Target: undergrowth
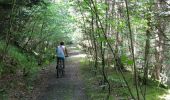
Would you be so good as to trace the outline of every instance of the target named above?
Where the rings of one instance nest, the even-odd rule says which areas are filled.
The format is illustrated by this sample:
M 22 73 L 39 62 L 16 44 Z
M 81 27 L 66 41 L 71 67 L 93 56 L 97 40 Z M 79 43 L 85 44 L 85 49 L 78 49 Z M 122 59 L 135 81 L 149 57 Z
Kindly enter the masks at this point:
M 82 59 L 81 66 L 81 72 L 83 76 L 83 79 L 85 83 L 85 89 L 87 94 L 89 98 L 89 100 L 106 100 L 107 96 L 108 96 L 107 85 L 107 84 L 105 85 L 101 84 L 102 80 L 102 76 L 101 73 L 94 74 L 94 67 L 89 64 L 89 61 L 83 60 Z M 111 95 L 109 95 L 109 99 L 107 100 L 118 100 L 120 99 L 127 100 L 131 99 L 131 97 L 126 85 L 120 73 L 116 71 L 112 68 L 108 68 L 108 67 L 106 68 L 107 72 L 108 79 L 111 84 Z M 146 100 L 161 100 L 160 97 L 162 95 L 167 93 L 168 89 L 164 89 L 159 87 L 157 83 L 158 82 L 156 82 L 152 80 L 148 80 L 148 84 L 146 87 Z M 133 83 L 132 75 L 130 71 L 123 73 L 128 83 L 133 95 L 136 96 L 136 92 L 135 87 Z M 139 92 L 140 91 L 144 91 L 145 86 L 140 86 Z M 143 98 L 141 94 L 140 97 L 143 100 Z M 98 71 L 100 68 L 101 67 L 98 67 Z
M 12 73 L 13 74 L 27 74 L 32 75 L 32 73 L 34 73 L 37 69 L 36 70 L 37 64 L 36 60 L 34 56 L 31 56 L 26 53 L 24 53 L 16 47 L 11 45 L 10 45 L 7 47 L 11 49 L 8 49 L 6 53 L 7 53 L 4 61 L 1 61 L 0 71 L 0 75 Z M 2 52 L 5 45 L 4 46 L 4 42 L 0 41 L 0 44 L 2 44 L 0 47 L 0 51 Z
M 26 53 L 22 52 L 21 50 L 16 47 L 12 45 L 9 45 L 4 58 L 3 61 L 0 61 L 0 99 L 5 100 L 7 100 L 3 98 L 8 98 L 9 96 L 9 94 L 15 93 L 16 90 L 24 92 L 29 91 L 32 89 L 33 82 L 36 78 L 38 70 L 41 67 L 38 67 L 37 61 L 35 57 Z M 0 41 L 0 54 L 2 55 L 5 45 L 6 44 L 2 41 Z

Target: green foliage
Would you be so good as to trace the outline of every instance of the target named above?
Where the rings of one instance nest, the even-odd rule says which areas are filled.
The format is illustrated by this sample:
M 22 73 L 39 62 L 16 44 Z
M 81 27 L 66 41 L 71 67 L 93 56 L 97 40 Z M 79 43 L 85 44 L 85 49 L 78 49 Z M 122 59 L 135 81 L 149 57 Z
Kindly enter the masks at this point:
M 0 68 L 0 72 L 2 73 L 6 73 L 6 72 L 10 73 L 12 71 L 14 73 L 16 73 L 17 69 L 18 70 L 24 71 L 22 70 L 25 69 L 30 72 L 34 72 L 32 71 L 36 68 L 37 64 L 35 63 L 37 63 L 35 58 L 33 57 L 35 56 L 29 56 L 29 55 L 22 52 L 17 48 L 13 46 L 10 45 L 8 48 L 11 48 L 8 50 L 7 57 L 8 57 L 5 62 L 0 62 L 3 64 L 0 64 L 1 65 Z M 3 50 L 4 47 L 3 46 L 0 50 Z M 5 42 L 0 42 L 2 44 Z
M 54 60 L 55 56 L 55 48 L 59 43 L 60 41 L 71 42 L 73 37 L 72 34 L 75 30 L 72 28 L 75 23 L 75 19 L 71 16 L 69 11 L 70 7 L 69 3 L 65 2 L 60 2 L 54 3 L 48 0 L 32 0 L 34 1 L 26 0 L 28 1 L 22 0 L 16 0 L 15 4 L 13 4 L 13 0 L 0 0 L 0 13 L 1 11 L 0 18 L 0 25 L 2 26 L 0 29 L 0 57 L 4 56 L 3 57 L 3 61 L 0 61 L 0 79 L 5 78 L 11 75 L 11 81 L 2 84 L 4 84 L 4 90 L 9 90 L 10 93 L 9 85 L 11 89 L 21 87 L 18 84 L 22 83 L 23 87 L 29 90 L 33 90 L 33 84 L 37 77 L 38 72 L 41 67 L 47 65 Z M 8 93 L 0 91 L 0 97 Z M 15 79 L 16 76 L 19 79 Z M 1 89 L 3 86 L 0 86 Z
M 151 0 L 141 0 L 137 1 L 133 0 L 128 1 L 129 0 L 122 1 L 93 1 L 89 2 L 88 0 L 78 1 L 78 8 L 80 12 L 81 18 L 78 20 L 81 24 L 80 28 L 82 28 L 84 38 L 83 39 L 87 41 L 93 45 L 88 46 L 84 43 L 86 48 L 88 49 L 87 53 L 92 60 L 95 60 L 92 62 L 95 66 L 95 68 L 91 68 L 89 72 L 92 71 L 98 74 L 94 78 L 89 78 L 90 82 L 95 83 L 96 81 L 103 80 L 104 74 L 106 75 L 108 79 L 111 83 L 111 88 L 113 88 L 115 84 L 119 84 L 124 86 L 124 88 L 112 89 L 112 93 L 115 89 L 117 91 L 115 92 L 120 94 L 129 98 L 130 93 L 129 92 L 126 85 L 124 85 L 124 82 L 120 73 L 114 74 L 117 72 L 110 72 L 114 69 L 108 69 L 113 64 L 113 60 L 118 62 L 113 65 L 119 68 L 121 64 L 125 68 L 131 66 L 129 69 L 134 71 L 134 72 L 123 73 L 128 83 L 132 89 L 132 92 L 136 97 L 138 90 L 140 91 L 140 86 L 135 91 L 134 82 L 135 76 L 130 73 L 136 73 L 133 69 L 137 69 L 137 73 L 138 75 L 138 71 L 142 72 L 149 72 L 147 76 L 154 75 L 156 79 L 160 72 L 164 72 L 168 69 L 169 47 L 167 47 L 166 43 L 169 44 L 168 40 L 169 36 L 169 30 L 168 28 L 169 24 L 167 21 L 168 19 L 161 16 L 164 12 L 166 12 L 168 8 L 168 3 Z M 149 81 L 150 83 L 147 88 L 147 92 L 151 91 L 160 86 L 159 82 Z M 152 95 L 151 93 L 147 94 L 147 100 L 153 100 L 156 94 Z M 101 60 L 103 57 L 105 62 L 106 60 L 103 70 L 101 67 Z M 157 95 L 163 94 L 160 92 L 166 92 L 158 88 Z M 104 83 L 100 86 L 103 88 L 107 87 Z M 104 36 L 112 40 L 107 41 Z M 95 96 L 101 93 L 96 93 L 96 94 L 92 92 Z M 125 1 L 127 1 L 127 5 L 125 6 Z M 106 53 L 104 50 L 107 50 L 104 48 L 108 48 Z M 140 98 L 143 98 L 141 94 L 140 94 Z M 158 95 L 155 99 L 159 99 Z M 150 84 L 154 85 L 152 88 Z M 161 85 L 163 88 L 167 87 Z M 103 50 L 103 53 L 99 52 Z M 144 68 L 148 66 L 148 69 Z M 133 56 L 135 58 L 132 60 Z M 144 69 L 139 69 L 142 67 Z M 143 87 L 141 86 L 143 92 Z M 164 26 L 164 28 L 160 27 Z M 90 66 L 94 67 L 93 65 Z
M 0 64 L 0 77 L 3 72 L 4 65 L 1 61 Z
M 12 16 L 11 23 L 12 24 L 10 30 L 12 39 L 11 40 L 13 45 L 17 46 L 21 51 L 22 52 L 26 53 L 30 53 L 31 55 L 35 55 L 37 60 L 41 63 L 39 64 L 45 63 L 49 63 L 49 61 L 51 61 L 54 56 L 54 49 L 59 42 L 62 41 L 71 41 L 71 37 L 69 37 L 73 30 L 70 26 L 74 23 L 74 21 L 69 12 L 67 9 L 71 6 L 68 6 L 70 5 L 63 2 L 55 3 L 46 2 L 46 4 L 34 5 L 30 7 L 24 6 L 20 6 L 17 2 L 15 7 L 18 7 L 17 9 L 15 8 L 13 14 L 16 16 Z M 22 62 L 20 67 L 23 67 L 27 61 L 26 59 L 19 59 L 16 57 L 24 58 L 24 56 L 16 51 L 14 48 L 10 48 L 15 50 L 13 50 L 9 51 L 14 55 L 11 56 L 19 62 Z M 32 66 L 35 64 L 30 64 L 28 65 Z M 6 27 L 7 32 L 8 31 L 8 27 Z
M 100 81 L 97 79 L 101 79 L 102 77 L 103 76 L 99 75 L 94 76 L 94 72 L 92 72 L 91 67 L 92 66 L 88 66 L 88 61 L 82 61 L 81 66 L 81 72 L 83 75 L 83 77 L 85 84 L 86 87 L 85 90 L 89 98 L 93 100 L 99 100 L 106 99 L 107 95 L 107 89 L 103 90 L 102 89 L 99 84 L 100 84 Z M 115 100 L 117 98 L 121 98 L 125 99 L 130 98 L 129 94 L 130 95 L 126 85 L 122 78 L 120 73 L 112 69 L 107 73 L 109 74 L 108 79 L 109 80 L 113 90 L 111 94 L 115 94 L 113 95 L 111 95 L 109 100 Z M 146 87 L 147 89 L 146 92 L 146 96 L 147 100 L 160 100 L 160 97 L 164 94 L 166 94 L 168 90 L 158 87 L 158 82 L 152 80 L 148 80 L 148 84 L 149 83 Z M 133 82 L 133 80 L 131 72 L 125 72 L 123 73 L 125 77 L 125 78 L 130 86 L 132 93 L 136 95 L 135 85 L 134 87 Z M 145 89 L 145 86 L 140 86 L 142 90 L 143 91 L 144 87 Z M 139 97 L 143 98 L 142 96 Z
M 0 99 L 3 100 L 7 100 L 7 96 L 8 96 L 5 90 L 1 88 L 0 91 Z
M 133 60 L 129 59 L 126 55 L 122 55 L 121 58 L 122 63 L 128 66 L 133 65 Z

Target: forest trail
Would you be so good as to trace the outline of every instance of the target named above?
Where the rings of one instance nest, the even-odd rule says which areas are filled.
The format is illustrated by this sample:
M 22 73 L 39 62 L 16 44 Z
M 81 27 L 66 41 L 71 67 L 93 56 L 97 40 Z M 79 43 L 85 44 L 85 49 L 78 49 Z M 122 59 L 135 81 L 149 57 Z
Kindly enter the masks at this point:
M 74 47 L 70 47 L 68 48 L 69 52 L 69 56 L 66 60 L 65 75 L 63 78 L 56 78 L 56 71 L 55 69 L 56 63 L 54 63 L 49 67 L 47 75 L 45 76 L 47 80 L 47 82 L 45 86 L 44 84 L 45 88 L 43 87 L 40 87 L 45 89 L 41 89 L 39 96 L 36 98 L 33 99 L 40 100 L 87 100 L 87 97 L 84 92 L 83 82 L 82 81 L 79 66 L 80 68 L 80 62 L 82 57 L 85 57 L 85 54 L 82 54 L 81 51 L 77 50 L 76 51 Z

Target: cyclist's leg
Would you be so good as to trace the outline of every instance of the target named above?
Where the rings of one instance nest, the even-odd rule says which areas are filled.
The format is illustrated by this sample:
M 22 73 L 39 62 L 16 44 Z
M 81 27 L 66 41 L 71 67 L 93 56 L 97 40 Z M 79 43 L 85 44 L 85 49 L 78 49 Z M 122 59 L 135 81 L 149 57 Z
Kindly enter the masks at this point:
M 57 63 L 56 67 L 57 73 L 57 77 L 59 77 L 59 65 L 60 61 L 58 60 L 60 60 L 58 56 L 57 59 Z
M 65 69 L 65 63 L 63 58 L 61 61 L 63 66 L 62 67 L 62 74 L 64 77 L 65 72 L 64 67 Z
M 57 70 L 58 62 L 58 58 L 56 58 L 56 68 Z
M 64 75 L 63 64 L 63 60 L 60 56 L 59 59 L 59 63 L 58 67 L 59 77 L 62 77 Z
M 63 57 L 62 61 L 63 65 L 63 69 L 65 69 L 65 59 Z

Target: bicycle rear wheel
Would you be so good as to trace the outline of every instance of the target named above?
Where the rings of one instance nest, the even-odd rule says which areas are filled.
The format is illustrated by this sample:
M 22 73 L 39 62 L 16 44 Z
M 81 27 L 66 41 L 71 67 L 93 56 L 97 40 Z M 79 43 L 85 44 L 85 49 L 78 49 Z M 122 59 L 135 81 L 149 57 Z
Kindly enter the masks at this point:
M 63 62 L 64 63 L 62 60 L 59 60 L 57 66 L 56 65 L 57 74 L 57 78 L 59 78 L 63 77 L 65 73 L 64 68 Z

